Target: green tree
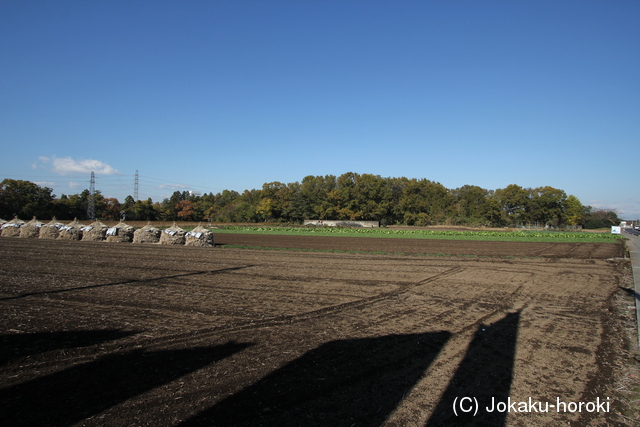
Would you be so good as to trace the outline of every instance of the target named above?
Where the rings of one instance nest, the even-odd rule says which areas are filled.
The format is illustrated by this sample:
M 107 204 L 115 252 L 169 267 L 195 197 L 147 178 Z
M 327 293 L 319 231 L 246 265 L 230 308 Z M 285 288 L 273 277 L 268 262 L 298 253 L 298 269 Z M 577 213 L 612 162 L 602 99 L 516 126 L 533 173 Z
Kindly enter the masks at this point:
M 423 183 L 414 178 L 404 182 L 400 199 L 396 207 L 396 213 L 398 216 L 402 215 L 402 222 L 408 225 L 427 225 L 429 222 L 429 218 L 427 213 L 428 207 L 423 191 Z
M 80 194 L 69 195 L 69 196 L 62 194 L 59 199 L 54 200 L 54 209 L 56 218 L 62 220 L 71 220 L 75 218 L 82 219 L 86 217 L 86 202 L 84 207 L 82 206 L 83 202 L 82 198 Z
M 106 206 L 105 203 L 105 199 L 100 190 L 96 190 L 94 194 L 95 212 L 96 218 L 105 218 L 105 210 Z M 86 202 L 85 204 L 88 208 L 90 197 L 90 191 L 85 189 L 86 193 L 83 197 L 86 197 Z M 85 212 L 85 216 L 88 220 L 88 214 Z
M 302 222 L 305 218 L 305 203 L 301 188 L 301 183 L 295 182 L 287 185 L 288 203 L 283 215 L 287 221 L 294 222 Z
M 208 210 L 213 204 L 204 199 L 200 195 L 192 202 L 194 206 L 193 207 L 194 211 L 193 216 L 193 221 L 207 221 L 208 219 L 206 214 Z
M 612 210 L 608 209 L 596 209 L 588 206 L 585 213 L 583 227 L 589 229 L 608 228 L 612 226 L 616 226 L 620 224 L 621 221 L 616 212 Z
M 348 220 L 353 220 L 360 219 L 362 215 L 357 197 L 357 180 L 359 179 L 359 175 L 353 172 L 349 172 L 339 176 L 337 180 L 337 187 L 329 193 L 329 199 L 335 210 L 335 219 Z
M 489 191 L 487 201 L 484 207 L 484 216 L 491 226 L 498 227 L 506 225 L 508 219 L 506 213 L 503 208 L 503 206 L 499 198 L 495 196 L 495 192 Z
M 358 219 L 367 220 L 375 220 L 379 221 L 388 217 L 391 205 L 391 190 L 388 181 L 378 175 L 366 174 L 362 174 L 357 177 L 355 191 L 355 198 L 357 207 L 360 214 Z
M 566 223 L 573 226 L 582 225 L 586 211 L 585 208 L 577 197 L 573 195 L 569 195 L 565 201 L 565 211 Z
M 565 203 L 567 198 L 566 193 L 562 190 L 547 186 L 544 187 L 540 187 L 530 190 L 529 219 L 532 222 L 538 222 L 547 225 L 557 227 L 565 222 Z
M 212 221 L 223 222 L 232 222 L 234 221 L 232 213 L 235 209 L 234 204 L 240 195 L 237 191 L 224 190 L 215 196 L 212 206 L 205 212 L 205 216 Z
M 136 214 L 135 211 L 135 206 L 136 202 L 132 196 L 128 195 L 125 199 L 121 206 L 121 210 L 125 213 L 125 218 L 131 220 L 137 220 L 139 219 Z
M 494 197 L 500 204 L 501 208 L 505 215 L 504 220 L 508 225 L 521 223 L 525 222 L 529 219 L 527 215 L 530 205 L 529 191 L 515 184 L 512 184 L 502 189 L 495 190 Z
M 450 192 L 452 193 L 453 203 L 451 211 L 457 219 L 457 223 L 474 225 L 484 223 L 487 210 L 488 197 L 489 191 L 478 186 L 470 185 L 465 185 Z
M 156 211 L 155 206 L 150 197 L 145 201 L 141 201 L 139 200 L 135 202 L 132 208 L 132 219 L 139 220 L 153 221 L 159 219 Z
M 336 179 L 335 175 L 317 176 L 308 175 L 302 180 L 300 188 L 301 198 L 300 203 L 302 212 L 303 210 L 304 219 L 335 219 L 335 207 L 329 200 L 329 196 L 332 191 L 336 189 Z
M 257 222 L 261 219 L 256 212 L 259 203 L 261 198 L 259 190 L 251 189 L 253 190 L 245 190 L 242 195 L 238 198 L 239 202 L 237 206 L 237 213 L 238 217 L 241 222 Z
M 34 216 L 41 218 L 52 218 L 54 211 L 52 189 L 48 187 L 42 187 L 32 182 L 22 180 L 4 179 L 0 184 L 0 216 L 6 219 L 10 219 L 16 216 L 26 219 L 29 219 Z
M 447 213 L 450 209 L 453 203 L 453 198 L 447 189 L 439 183 L 424 179 L 418 180 L 413 178 L 404 182 L 401 195 L 395 210 L 396 215 L 401 216 L 404 223 L 408 225 L 427 225 L 435 223 L 444 223 L 447 218 Z
M 289 198 L 289 193 L 287 185 L 277 181 L 263 184 L 262 190 L 260 192 L 261 201 L 258 202 L 258 206 L 256 208 L 256 212 L 261 216 L 263 220 L 278 219 L 283 219 L 284 213 L 288 210 Z

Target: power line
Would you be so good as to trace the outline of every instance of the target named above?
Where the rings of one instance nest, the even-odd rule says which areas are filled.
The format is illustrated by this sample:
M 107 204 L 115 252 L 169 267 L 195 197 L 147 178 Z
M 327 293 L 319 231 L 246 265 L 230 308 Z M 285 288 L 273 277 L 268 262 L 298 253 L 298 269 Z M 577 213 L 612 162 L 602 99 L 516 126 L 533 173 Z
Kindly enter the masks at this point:
M 90 187 L 89 202 L 87 210 L 88 216 L 90 220 L 94 220 L 95 218 L 95 175 L 93 171 L 91 172 Z
M 219 188 L 207 187 L 180 182 L 171 181 L 140 174 L 137 169 L 135 174 L 106 175 L 93 173 L 94 197 L 97 191 L 104 194 L 108 192 L 119 198 L 124 194 L 133 195 L 135 201 L 139 200 L 142 191 L 145 199 L 161 200 L 169 197 L 176 191 L 194 191 L 204 194 L 221 192 L 225 189 Z M 68 187 L 72 194 L 75 188 L 80 192 L 84 189 L 91 186 L 91 180 L 86 180 L 86 175 L 82 176 L 77 173 L 66 175 L 34 173 L 35 174 L 10 174 L 12 179 L 32 181 L 44 187 L 59 187 L 57 193 Z M 70 194 L 65 190 L 62 194 Z M 133 189 L 131 185 L 133 180 Z
M 139 180 L 138 171 L 137 169 L 135 174 L 134 189 L 134 200 L 137 201 L 138 201 L 138 188 Z
M 164 183 L 173 184 L 179 186 L 181 186 L 193 188 L 203 188 L 201 189 L 208 188 L 199 185 L 195 185 L 181 182 L 169 181 L 165 179 L 161 179 L 144 175 L 142 177 L 148 180 L 160 182 Z

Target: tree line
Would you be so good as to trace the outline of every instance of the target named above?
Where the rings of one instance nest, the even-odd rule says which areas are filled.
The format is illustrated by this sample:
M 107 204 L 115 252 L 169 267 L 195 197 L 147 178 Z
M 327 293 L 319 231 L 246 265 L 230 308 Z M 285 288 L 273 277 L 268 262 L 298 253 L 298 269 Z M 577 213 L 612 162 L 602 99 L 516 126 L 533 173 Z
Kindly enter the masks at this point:
M 425 179 L 383 177 L 376 175 L 349 172 L 341 175 L 307 176 L 300 182 L 287 183 L 271 182 L 263 184 L 261 189 L 246 190 L 242 193 L 226 190 L 216 194 L 195 195 L 186 191 L 177 191 L 163 201 L 135 200 L 129 195 L 121 202 L 114 198 L 106 198 L 97 190 L 94 195 L 96 218 L 106 220 L 169 220 L 257 223 L 266 222 L 300 223 L 306 219 L 339 220 L 369 220 L 380 221 L 381 225 L 430 225 L 501 226 L 535 225 L 542 227 L 580 226 L 586 228 L 600 228 L 618 224 L 620 220 L 614 211 L 598 209 L 583 205 L 578 198 L 563 191 L 549 186 L 526 188 L 513 184 L 501 189 L 489 190 L 473 185 L 467 185 L 454 189 L 448 189 L 439 183 Z M 29 181 L 6 179 L 0 183 L 0 217 L 10 219 L 16 216 L 25 219 L 33 217 L 44 219 L 55 217 L 61 220 L 86 219 L 91 195 L 87 189 L 78 194 L 55 196 L 51 188 L 43 187 Z

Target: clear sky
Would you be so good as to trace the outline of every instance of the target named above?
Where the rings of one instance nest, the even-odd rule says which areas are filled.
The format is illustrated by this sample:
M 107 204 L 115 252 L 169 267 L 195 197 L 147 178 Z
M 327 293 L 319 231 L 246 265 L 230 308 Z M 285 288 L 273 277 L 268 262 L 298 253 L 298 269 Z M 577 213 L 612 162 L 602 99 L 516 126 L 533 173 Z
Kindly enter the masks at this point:
M 346 172 L 369 173 L 389 177 L 426 178 L 453 189 L 469 183 L 493 190 L 515 183 L 523 187 L 553 186 L 578 197 L 585 205 L 616 209 L 622 218 L 640 219 L 640 1 L 543 0 L 521 1 L 409 0 L 383 1 L 327 0 L 143 1 L 2 0 L 0 12 L 0 178 L 27 179 L 53 188 L 56 195 L 78 193 L 89 186 L 90 172 L 96 173 L 96 189 L 121 201 L 133 192 L 135 171 L 139 171 L 139 198 L 159 201 L 176 190 L 214 192 L 260 188 L 264 182 L 298 182 L 308 175 L 339 175 Z

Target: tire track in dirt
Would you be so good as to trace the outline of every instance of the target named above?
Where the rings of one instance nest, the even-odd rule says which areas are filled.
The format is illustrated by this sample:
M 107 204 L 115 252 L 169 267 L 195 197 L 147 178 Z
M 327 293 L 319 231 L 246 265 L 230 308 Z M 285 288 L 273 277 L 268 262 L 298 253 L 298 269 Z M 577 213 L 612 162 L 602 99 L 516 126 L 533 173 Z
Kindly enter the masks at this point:
M 232 270 L 236 270 L 250 267 L 252 266 L 241 266 L 236 267 L 207 271 L 199 271 L 170 275 L 172 276 L 165 276 L 140 279 L 131 279 L 118 282 L 111 282 L 64 289 L 51 290 L 38 292 L 25 293 L 13 296 L 0 298 L 0 301 L 5 301 L 43 295 L 57 294 L 62 293 L 106 287 L 154 282 L 163 280 L 207 274 L 217 274 Z
M 474 327 L 479 326 L 499 313 L 509 312 L 509 310 L 513 310 L 520 312 L 526 308 L 530 304 L 527 302 L 522 304 L 518 304 L 518 307 L 513 307 L 514 298 L 523 289 L 524 285 L 519 285 L 511 294 L 507 295 L 504 299 L 500 301 L 498 307 L 492 311 L 484 315 L 479 318 L 474 322 L 467 325 L 456 331 L 452 332 L 452 334 L 459 334 L 467 331 Z
M 449 331 L 453 335 L 466 333 L 469 330 L 484 323 L 484 322 L 500 313 L 515 311 L 521 311 L 529 305 L 529 301 L 518 304 L 514 307 L 514 300 L 521 292 L 525 285 L 521 284 L 512 292 L 508 294 L 499 301 L 491 302 L 492 305 L 497 305 L 494 309 L 481 316 L 474 321 L 453 331 Z M 461 306 L 455 307 L 444 311 L 426 319 L 425 318 L 425 323 L 432 323 L 441 322 L 449 316 L 457 312 L 464 311 L 476 303 L 473 301 L 467 301 Z
M 299 314 L 275 316 L 258 321 L 253 320 L 230 326 L 222 326 L 210 328 L 194 329 L 186 333 L 159 335 L 140 335 L 143 339 L 137 338 L 136 345 L 151 348 L 169 344 L 173 346 L 186 342 L 191 342 L 196 335 L 200 340 L 223 333 L 232 333 L 282 325 L 287 325 L 322 318 L 327 316 L 377 303 L 397 296 L 414 288 L 428 284 L 463 271 L 466 267 L 456 266 L 415 283 L 405 283 L 398 285 L 397 289 L 354 301 L 335 305 Z M 58 301 L 61 303 L 86 304 L 86 301 L 75 301 L 71 298 Z M 126 283 L 152 281 L 152 279 L 126 281 Z M 171 308 L 163 307 L 162 312 L 172 312 Z M 131 304 L 132 308 L 140 308 L 140 304 Z M 105 304 L 91 303 L 92 305 L 105 306 Z M 181 275 L 181 276 L 190 276 L 194 274 Z M 119 282 L 111 285 L 124 284 Z M 97 286 L 90 286 L 87 288 L 93 288 Z M 196 272 L 202 274 L 208 272 Z M 239 268 L 232 268 L 233 271 Z M 161 280 L 161 277 L 154 280 Z M 97 285 L 106 286 L 109 284 Z M 122 305 L 122 301 L 117 304 Z
M 359 308 L 392 298 L 408 291 L 416 287 L 421 286 L 458 273 L 466 268 L 461 266 L 457 266 L 436 274 L 428 278 L 415 283 L 399 285 L 395 290 L 350 302 L 335 305 L 299 314 L 276 316 L 258 321 L 251 321 L 231 326 L 224 326 L 194 330 L 188 334 L 171 335 L 163 337 L 156 337 L 153 341 L 154 346 L 168 341 L 172 343 L 186 339 L 192 339 L 194 333 L 200 337 L 206 337 L 223 333 L 232 333 L 269 327 L 302 322 L 320 318 L 348 310 Z
M 222 326 L 197 330 L 187 334 L 159 336 L 154 336 L 149 344 L 157 345 L 169 341 L 173 343 L 184 338 L 192 339 L 194 333 L 202 337 L 227 332 L 231 333 L 281 325 L 297 323 L 320 318 L 344 311 L 351 310 L 380 302 L 397 296 L 414 288 L 428 284 L 463 271 L 469 268 L 464 266 L 456 266 L 414 283 L 392 283 L 398 287 L 391 291 L 352 301 L 298 314 L 274 316 L 262 320 L 241 322 L 232 326 Z M 129 284 L 145 284 L 153 286 L 153 282 L 184 278 L 196 275 L 225 274 L 253 266 L 253 265 L 240 266 L 209 271 L 201 271 L 151 278 L 126 280 L 121 282 L 91 285 L 79 288 L 63 289 L 10 297 L 4 299 L 12 299 L 41 294 L 45 295 L 56 293 L 68 292 L 81 289 L 88 289 Z M 522 287 L 522 285 L 502 300 L 499 307 L 453 333 L 461 333 L 481 323 L 506 307 L 507 303 Z M 268 276 L 243 272 L 231 274 L 288 281 L 310 281 L 317 280 L 317 278 L 301 277 L 292 278 L 275 275 Z M 460 311 L 460 306 L 445 311 L 426 320 L 435 321 L 445 318 L 455 312 Z M 339 279 L 331 281 L 360 285 L 371 284 L 371 280 Z M 141 309 L 140 303 L 134 302 L 127 304 L 120 301 L 117 305 Z M 180 312 L 169 307 L 163 307 L 161 312 Z M 389 280 L 372 280 L 378 284 L 390 284 Z M 76 298 L 66 298 L 60 302 L 68 301 L 72 302 Z M 102 306 L 108 305 L 92 302 L 90 303 Z M 87 303 L 85 298 L 79 302 Z
M 539 256 L 544 252 L 548 251 L 552 248 L 553 248 L 555 244 L 553 243 L 546 245 L 541 248 L 537 250 L 532 250 L 531 252 L 531 256 Z

